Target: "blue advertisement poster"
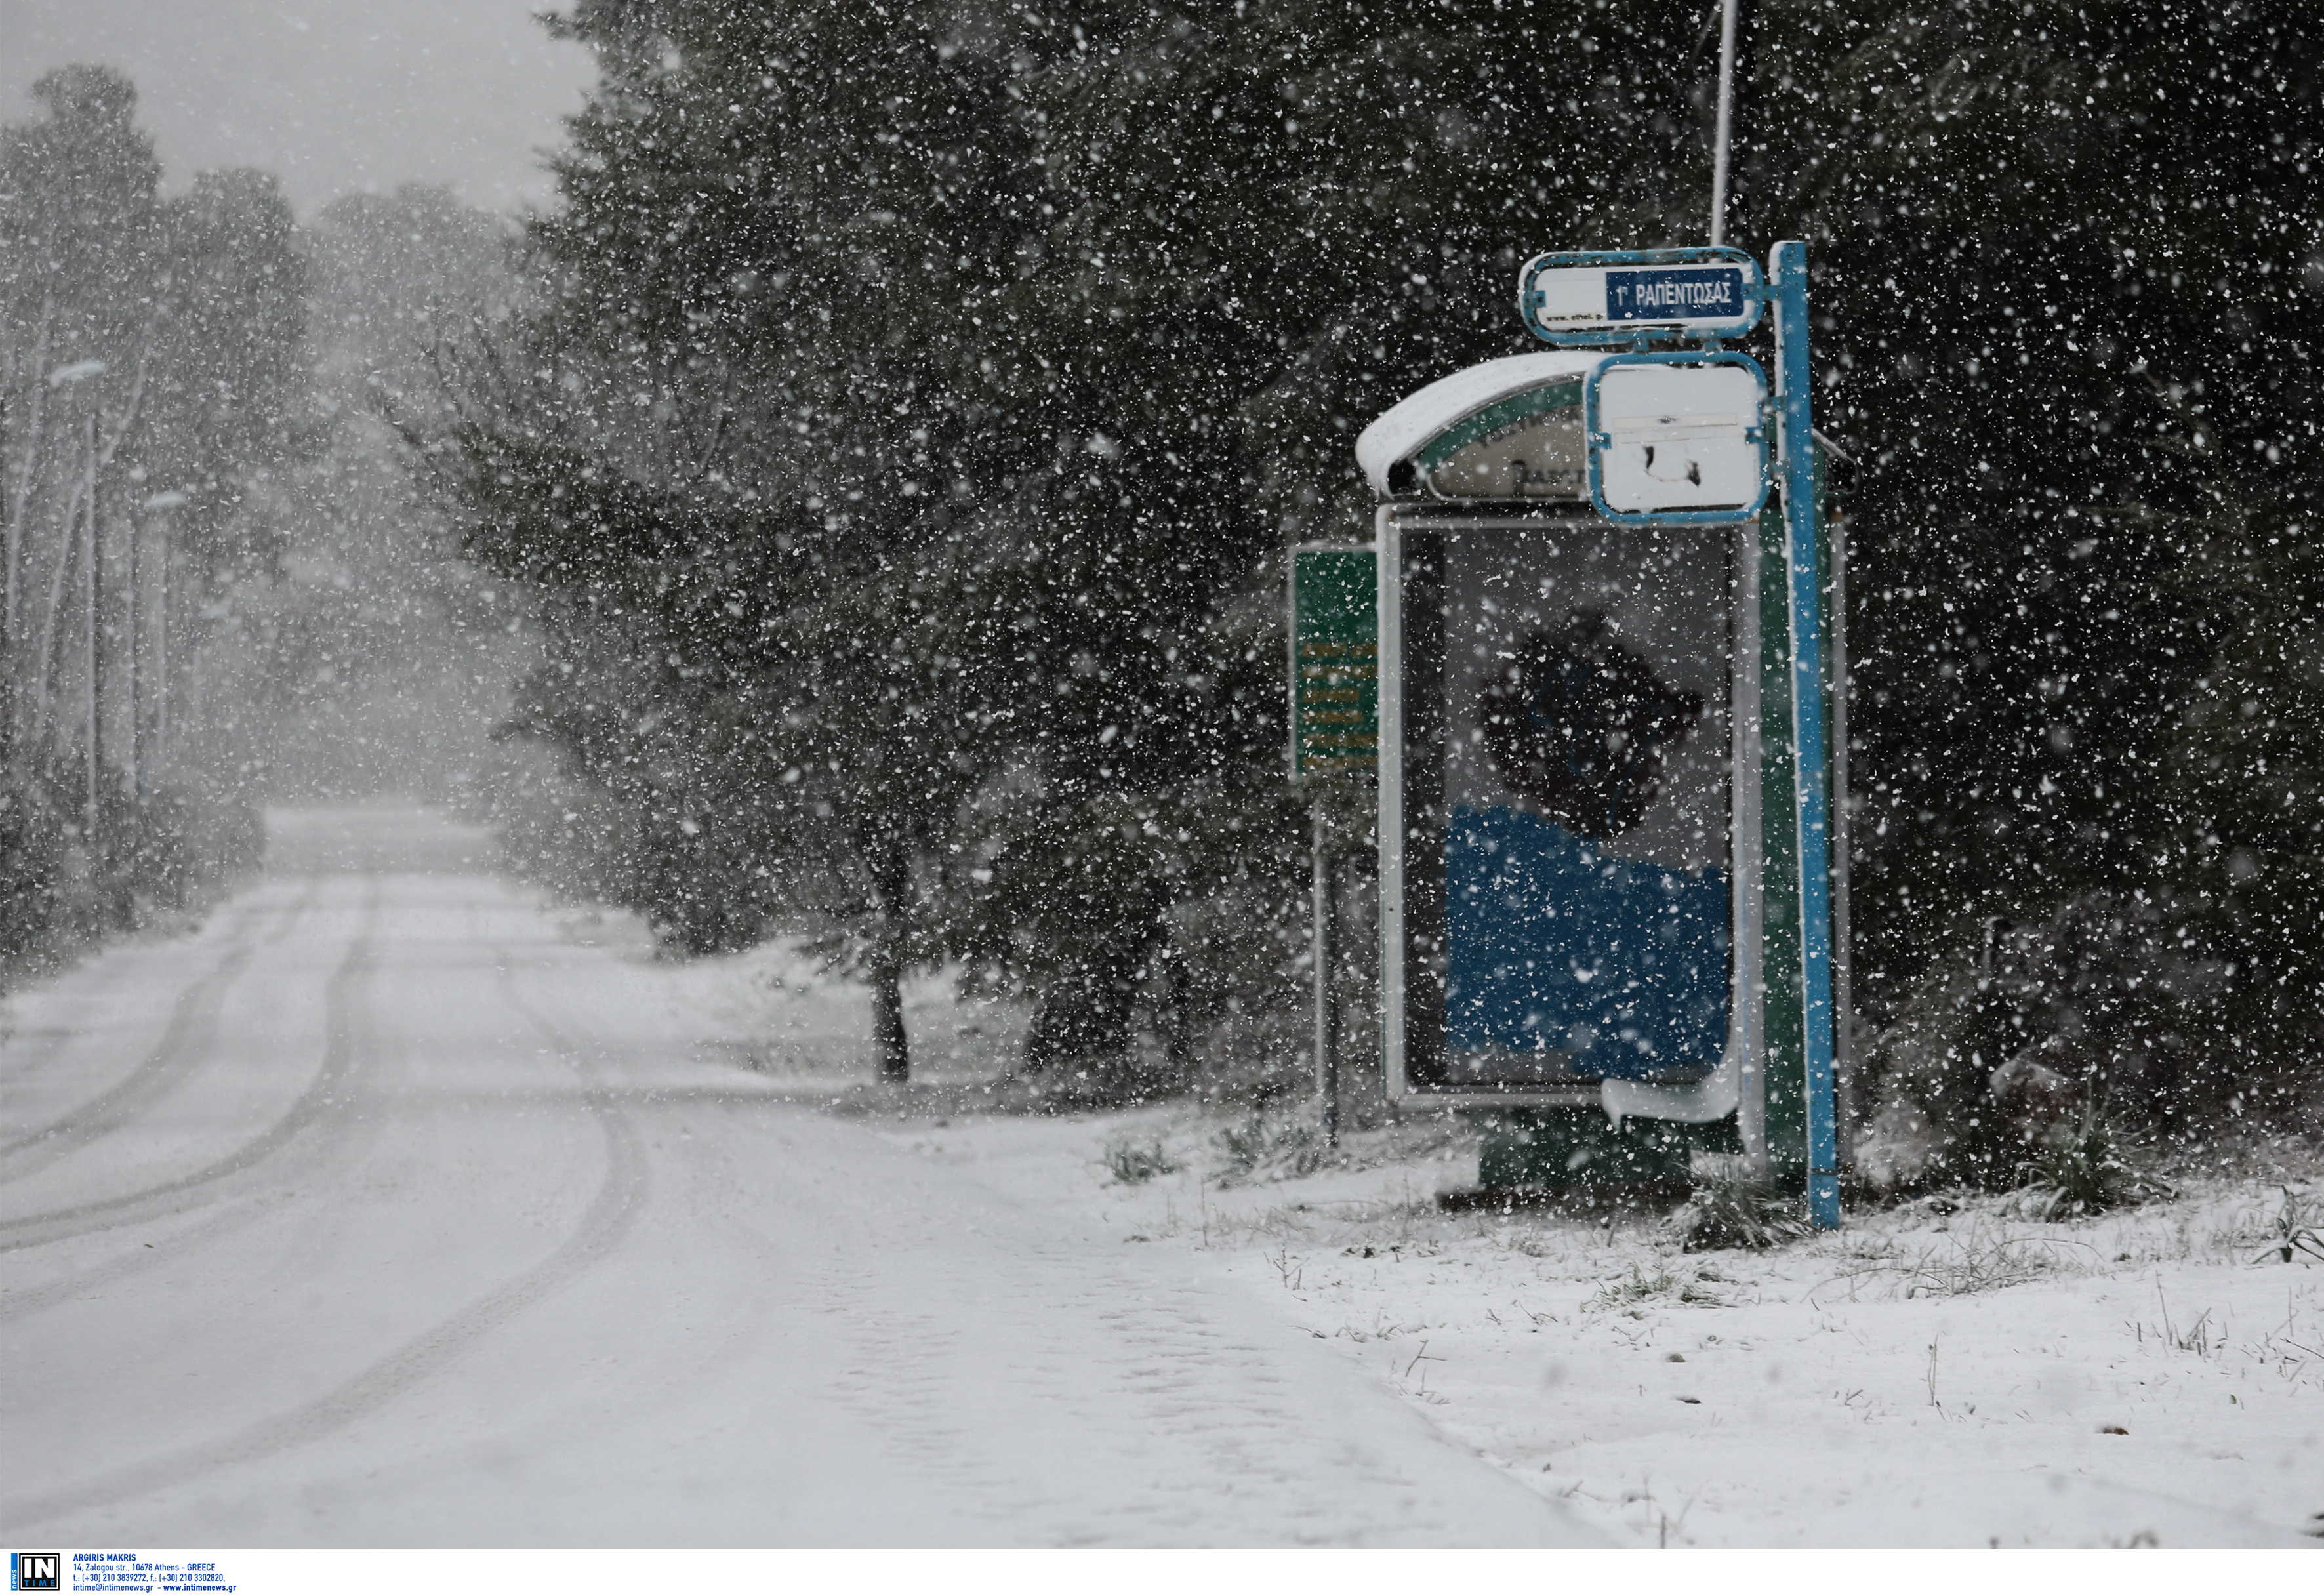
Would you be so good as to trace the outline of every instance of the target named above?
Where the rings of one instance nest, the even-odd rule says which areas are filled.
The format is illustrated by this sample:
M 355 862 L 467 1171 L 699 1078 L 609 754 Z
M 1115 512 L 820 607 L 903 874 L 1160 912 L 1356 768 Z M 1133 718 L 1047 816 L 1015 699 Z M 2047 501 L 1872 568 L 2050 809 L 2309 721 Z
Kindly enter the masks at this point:
M 1719 529 L 1629 527 L 1581 520 L 1545 525 L 1447 530 L 1441 546 L 1443 737 L 1442 848 L 1443 1086 L 1509 1089 L 1601 1080 L 1692 1082 L 1711 1072 L 1729 1041 L 1731 991 L 1729 539 Z

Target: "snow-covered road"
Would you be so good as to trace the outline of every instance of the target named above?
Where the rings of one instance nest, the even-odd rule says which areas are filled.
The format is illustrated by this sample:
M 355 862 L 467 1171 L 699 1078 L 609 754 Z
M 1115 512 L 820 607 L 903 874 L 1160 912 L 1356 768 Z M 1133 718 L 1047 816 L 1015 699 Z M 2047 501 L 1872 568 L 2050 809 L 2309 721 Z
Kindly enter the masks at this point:
M 415 812 L 377 809 L 278 816 L 271 873 L 186 937 L 122 946 L 14 998 L 0 1060 L 0 1424 L 13 1465 L 0 1483 L 0 1520 L 21 1538 L 188 1545 L 1382 1544 L 1592 1545 L 1597 1532 L 1466 1450 L 1296 1323 L 1292 1305 L 1003 1193 L 859 1126 L 807 1110 L 697 1048 L 651 968 L 564 936 L 536 898 L 490 875 L 481 837 Z

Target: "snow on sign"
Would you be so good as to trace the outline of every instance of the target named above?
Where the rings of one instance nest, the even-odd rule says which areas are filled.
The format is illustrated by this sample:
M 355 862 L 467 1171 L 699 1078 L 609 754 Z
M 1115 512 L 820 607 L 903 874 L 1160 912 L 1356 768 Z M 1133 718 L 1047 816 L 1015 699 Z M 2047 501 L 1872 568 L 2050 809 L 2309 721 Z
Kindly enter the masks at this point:
M 1529 262 L 1519 275 L 1519 304 L 1526 326 L 1544 341 L 1571 345 L 1595 345 L 1661 336 L 1717 339 L 1740 337 L 1756 324 L 1765 300 L 1765 283 L 1758 263 L 1743 252 L 1724 247 L 1545 254 Z
M 1646 519 L 1711 523 L 1749 520 L 1757 514 L 1769 493 L 1766 377 L 1757 362 L 1738 354 L 1668 354 L 1615 356 L 1589 374 L 1582 391 L 1591 499 L 1601 515 L 1624 523 Z

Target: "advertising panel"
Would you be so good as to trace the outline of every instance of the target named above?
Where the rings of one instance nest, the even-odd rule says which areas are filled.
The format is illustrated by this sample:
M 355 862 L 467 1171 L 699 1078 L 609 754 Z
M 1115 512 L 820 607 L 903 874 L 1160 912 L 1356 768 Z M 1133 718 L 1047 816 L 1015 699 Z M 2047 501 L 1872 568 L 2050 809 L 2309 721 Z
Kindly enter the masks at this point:
M 1400 769 L 1394 858 L 1385 858 L 1391 983 L 1402 989 L 1402 1024 L 1391 1023 L 1392 1082 L 1406 1095 L 1593 1100 L 1598 1082 L 1690 1083 L 1711 1074 L 1735 1040 L 1732 643 L 1736 595 L 1731 533 L 1712 527 L 1621 525 L 1578 515 L 1461 520 L 1383 516 L 1384 594 L 1398 605 L 1391 732 Z

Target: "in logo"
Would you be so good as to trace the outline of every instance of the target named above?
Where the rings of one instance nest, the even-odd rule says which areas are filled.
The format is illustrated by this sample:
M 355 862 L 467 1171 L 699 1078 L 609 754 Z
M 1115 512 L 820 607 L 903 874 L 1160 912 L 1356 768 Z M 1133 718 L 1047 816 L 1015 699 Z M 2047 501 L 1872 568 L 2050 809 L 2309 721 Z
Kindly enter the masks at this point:
M 10 1591 L 59 1591 L 63 1589 L 60 1578 L 60 1554 L 53 1552 L 12 1554 Z

